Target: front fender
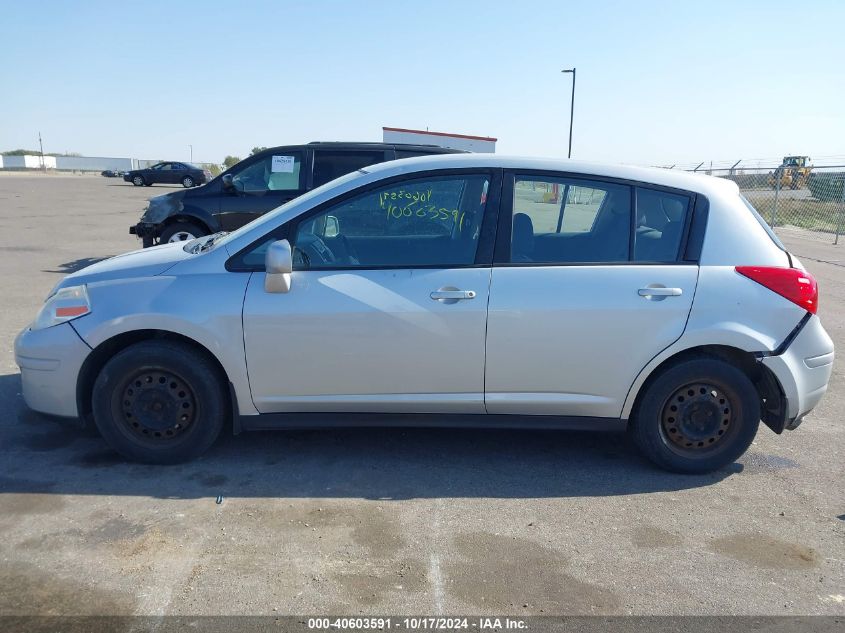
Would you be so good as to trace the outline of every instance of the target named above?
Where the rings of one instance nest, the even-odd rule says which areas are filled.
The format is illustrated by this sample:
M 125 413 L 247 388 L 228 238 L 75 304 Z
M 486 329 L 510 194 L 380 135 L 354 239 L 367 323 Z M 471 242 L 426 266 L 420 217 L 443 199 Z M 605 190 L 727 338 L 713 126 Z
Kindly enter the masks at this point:
M 74 321 L 73 326 L 85 343 L 94 348 L 119 335 L 141 330 L 157 330 L 174 333 L 195 341 L 218 359 L 233 386 L 242 415 L 256 414 L 250 392 L 243 344 L 242 317 L 243 299 L 249 275 L 225 273 L 166 275 L 92 283 L 87 287 L 92 309 L 91 313 Z
M 172 192 L 151 198 L 145 210 L 140 219 L 141 223 L 157 227 L 161 227 L 173 221 L 192 221 L 202 223 L 212 232 L 220 231 L 220 224 L 214 214 L 207 209 L 203 202 L 210 199 L 206 196 L 197 196 L 193 189 L 189 196 L 189 190 Z
M 191 203 L 186 200 L 179 212 L 167 217 L 163 224 L 169 223 L 173 221 L 189 221 L 199 222 L 206 226 L 212 234 L 222 230 L 221 224 L 216 216 L 210 213 L 202 207 Z

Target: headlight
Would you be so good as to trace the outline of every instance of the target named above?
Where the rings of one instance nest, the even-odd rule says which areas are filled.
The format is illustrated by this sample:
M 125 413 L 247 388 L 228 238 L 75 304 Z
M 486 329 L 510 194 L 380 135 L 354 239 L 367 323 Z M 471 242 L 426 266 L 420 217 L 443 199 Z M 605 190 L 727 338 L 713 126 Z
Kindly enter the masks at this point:
M 60 289 L 46 300 L 32 325 L 33 330 L 47 328 L 82 316 L 91 312 L 90 303 L 85 284 Z

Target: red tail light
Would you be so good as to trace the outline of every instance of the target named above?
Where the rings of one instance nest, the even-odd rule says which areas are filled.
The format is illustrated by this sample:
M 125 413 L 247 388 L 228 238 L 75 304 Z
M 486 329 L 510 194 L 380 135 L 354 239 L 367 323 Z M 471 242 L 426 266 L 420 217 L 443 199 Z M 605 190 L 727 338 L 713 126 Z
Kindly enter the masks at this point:
M 802 270 L 790 268 L 752 266 L 737 266 L 736 271 L 789 300 L 813 314 L 817 314 L 818 302 L 818 284 L 812 275 Z

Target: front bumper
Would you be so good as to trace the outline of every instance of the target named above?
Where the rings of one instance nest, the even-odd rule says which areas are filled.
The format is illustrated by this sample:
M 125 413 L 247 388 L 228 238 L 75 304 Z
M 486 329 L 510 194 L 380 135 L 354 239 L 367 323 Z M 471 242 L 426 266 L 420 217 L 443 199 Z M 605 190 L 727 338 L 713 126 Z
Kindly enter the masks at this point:
M 780 383 L 787 401 L 787 429 L 795 429 L 800 423 L 802 418 L 817 405 L 826 391 L 832 371 L 834 356 L 834 344 L 822 326 L 819 318 L 814 315 L 807 322 L 786 350 L 780 355 L 763 357 L 762 363 L 771 370 Z
M 137 224 L 129 227 L 129 233 L 142 239 L 143 248 L 146 248 L 154 245 L 155 239 L 159 237 L 159 225 L 144 222 L 140 222 Z
M 68 322 L 39 330 L 25 329 L 15 339 L 15 360 L 21 371 L 22 391 L 25 402 L 32 409 L 39 412 L 64 417 L 78 417 L 76 390 L 79 373 L 83 363 L 91 351 L 90 347 L 84 343 Z
M 145 237 L 147 236 L 154 237 L 158 235 L 158 229 L 157 225 L 143 222 L 137 224 L 129 227 L 129 233 L 141 237 Z

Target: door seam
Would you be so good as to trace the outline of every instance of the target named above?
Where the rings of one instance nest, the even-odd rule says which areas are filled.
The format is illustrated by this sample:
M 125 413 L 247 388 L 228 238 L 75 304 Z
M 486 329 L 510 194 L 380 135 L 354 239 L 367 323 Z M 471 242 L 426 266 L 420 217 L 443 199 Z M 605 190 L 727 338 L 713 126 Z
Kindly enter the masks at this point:
M 619 413 L 620 419 L 629 420 L 630 414 L 627 419 L 623 417 L 626 406 L 631 397 L 633 388 L 645 370 L 655 359 L 677 343 L 685 334 L 694 306 L 700 278 L 701 265 L 699 263 L 696 267 L 695 288 L 690 302 L 690 306 L 681 332 L 677 338 L 672 341 L 653 356 L 646 363 L 638 372 L 631 383 L 624 399 L 622 402 L 622 408 Z M 643 385 L 641 385 L 636 395 L 638 396 Z M 633 405 L 630 413 L 633 413 Z
M 490 300 L 492 292 L 492 286 L 493 266 L 489 270 L 487 297 L 485 313 L 484 349 L 482 392 L 482 403 L 485 414 L 489 413 L 487 406 L 487 402 L 486 398 L 487 394 L 486 387 L 486 376 L 487 354 L 488 336 L 490 309 Z
M 244 366 L 246 373 L 247 386 L 249 391 L 251 401 L 256 411 L 260 414 L 261 412 L 255 402 L 251 384 L 250 372 L 248 365 L 248 357 L 246 345 L 245 316 L 245 306 L 250 285 L 255 275 L 255 272 L 250 272 L 249 277 L 245 286 L 243 298 L 242 302 L 241 315 L 242 342 L 243 350 Z

